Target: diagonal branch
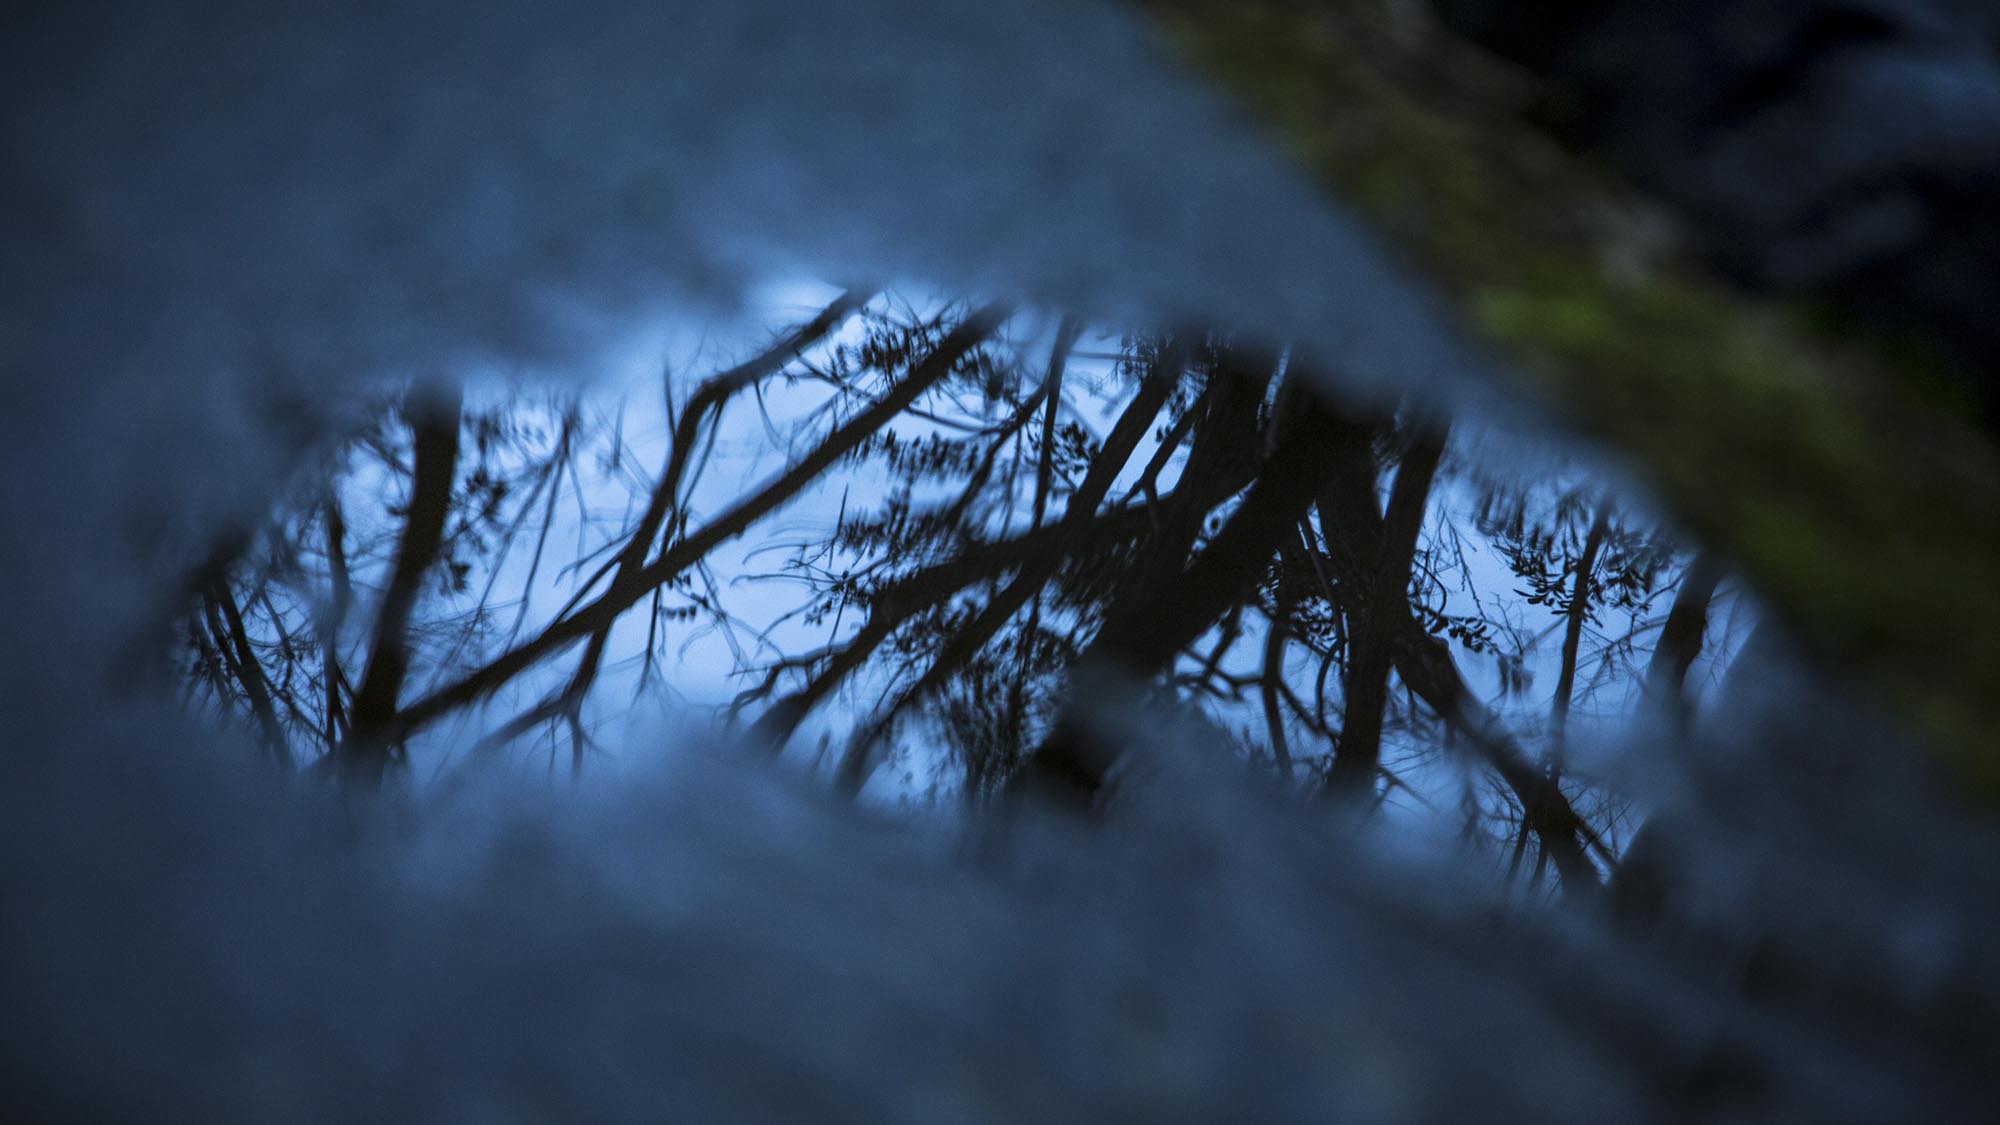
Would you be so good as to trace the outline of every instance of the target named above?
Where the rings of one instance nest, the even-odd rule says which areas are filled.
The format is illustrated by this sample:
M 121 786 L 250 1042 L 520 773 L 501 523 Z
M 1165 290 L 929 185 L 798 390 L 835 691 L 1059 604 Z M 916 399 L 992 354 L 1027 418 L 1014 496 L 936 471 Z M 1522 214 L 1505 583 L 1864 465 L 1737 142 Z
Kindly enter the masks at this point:
M 216 578 L 209 586 L 210 627 L 226 666 L 233 671 L 248 701 L 268 750 L 279 767 L 287 772 L 294 769 L 294 761 L 289 741 L 276 715 L 269 680 L 252 647 L 245 623 L 226 578 Z
M 941 381 L 967 353 L 994 333 L 1011 314 L 1012 306 L 998 303 L 981 307 L 947 335 L 936 350 L 885 395 L 827 436 L 812 452 L 756 492 L 697 531 L 677 541 L 656 560 L 635 572 L 632 580 L 551 623 L 543 632 L 457 680 L 415 701 L 396 717 L 397 734 L 406 734 L 493 693 L 532 666 L 607 626 L 654 589 L 677 577 L 722 544 L 741 535 L 762 518 L 791 500 L 831 467 Z
M 1053 548 L 1023 564 L 1013 580 L 992 599 L 975 618 L 951 637 L 924 673 L 858 735 L 841 760 L 836 780 L 842 791 L 857 793 L 866 779 L 873 750 L 902 711 L 927 696 L 964 666 L 1046 583 L 1060 565 L 1064 553 Z M 1185 346 L 1177 340 L 1168 342 L 1113 428 L 1057 526 L 1059 534 L 1070 535 L 1089 523 L 1133 452 L 1178 383 L 1186 361 Z
M 1567 890 L 1590 890 L 1600 885 L 1598 874 L 1586 855 L 1586 846 L 1611 863 L 1611 851 L 1577 811 L 1552 776 L 1538 768 L 1496 715 L 1479 703 L 1456 666 L 1447 642 L 1428 633 L 1414 616 L 1406 614 L 1395 642 L 1395 667 L 1402 680 L 1439 715 L 1463 733 L 1517 797 L 1525 811 L 1525 825 L 1538 836 L 1546 853 L 1552 858 Z
M 669 460 L 636 528 L 619 554 L 605 566 L 615 568 L 608 596 L 623 597 L 633 594 L 646 558 L 670 513 L 679 510 L 681 487 L 704 421 L 711 415 L 719 416 L 728 399 L 743 389 L 781 371 L 789 361 L 844 323 L 874 295 L 872 290 L 849 289 L 815 316 L 759 355 L 704 382 L 690 400 L 675 427 Z M 582 701 L 597 677 L 613 624 L 606 621 L 591 634 L 584 655 L 559 698 L 558 711 L 569 715 L 573 727 L 577 725 Z M 581 740 L 572 759 L 573 770 L 581 770 Z M 598 580 L 596 574 L 581 587 L 588 590 Z
M 1242 603 L 1335 467 L 1337 418 L 1320 403 L 1303 394 L 1294 396 L 1295 413 L 1284 425 L 1271 456 L 1257 472 L 1256 482 L 1195 563 L 1160 580 L 1130 583 L 1108 610 L 1103 627 L 1077 662 L 1080 670 L 1111 669 L 1132 678 L 1152 680 L 1219 618 Z M 1014 779 L 1015 787 L 1086 806 L 1100 789 L 1114 753 L 1090 736 L 1074 704 L 1065 708 L 1051 734 Z

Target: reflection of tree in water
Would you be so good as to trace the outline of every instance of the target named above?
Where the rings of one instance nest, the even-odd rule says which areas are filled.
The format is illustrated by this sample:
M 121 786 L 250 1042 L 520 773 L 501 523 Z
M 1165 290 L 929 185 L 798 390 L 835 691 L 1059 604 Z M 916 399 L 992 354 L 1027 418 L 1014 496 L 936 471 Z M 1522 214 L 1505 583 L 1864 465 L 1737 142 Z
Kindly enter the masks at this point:
M 1535 476 L 1465 461 L 1443 427 L 1416 410 L 1325 408 L 1305 360 L 1214 332 L 1108 338 L 1086 324 L 949 305 L 931 313 L 856 292 L 777 332 L 769 349 L 695 386 L 667 386 L 679 403 L 658 466 L 648 474 L 608 397 L 476 397 L 461 409 L 414 397 L 392 404 L 338 453 L 333 476 L 303 487 L 227 577 L 203 591 L 187 627 L 190 687 L 241 712 L 277 761 L 387 763 L 432 724 L 477 711 L 482 756 L 559 740 L 578 769 L 593 741 L 585 715 L 618 712 L 600 691 L 671 691 L 686 659 L 691 635 L 723 634 L 743 688 L 723 710 L 778 749 L 813 719 L 846 730 L 825 771 L 850 792 L 886 766 L 973 797 L 999 793 L 1017 778 L 1059 782 L 1088 800 L 1113 760 L 1065 724 L 1066 676 L 1082 662 L 1146 676 L 1231 731 L 1246 762 L 1303 795 L 1319 791 L 1461 821 L 1464 837 L 1594 883 L 1612 868 L 1625 826 L 1617 808 L 1563 752 L 1569 712 L 1628 713 L 1687 559 L 1663 525 L 1619 510 L 1588 474 L 1550 462 Z M 786 431 L 747 428 L 785 469 L 723 501 L 692 502 L 728 422 L 756 416 L 765 389 L 807 388 L 814 402 Z M 775 621 L 754 624 L 733 604 L 742 580 L 787 583 L 799 600 Z M 364 707 L 364 686 L 386 649 L 412 685 L 391 707 Z M 1692 626 L 1660 687 L 1670 695 L 1701 646 L 1705 604 L 1680 606 Z M 813 531 L 781 531 L 787 506 L 815 508 L 836 492 L 839 507 Z M 746 573 L 716 553 L 739 535 L 750 545 Z M 435 432 L 439 409 L 458 409 L 456 447 Z M 643 640 L 611 643 L 618 621 L 643 623 Z M 566 600 L 554 615 L 530 614 L 534 594 Z M 575 542 L 556 532 L 559 507 L 579 523 Z M 606 666 L 638 669 L 603 687 Z

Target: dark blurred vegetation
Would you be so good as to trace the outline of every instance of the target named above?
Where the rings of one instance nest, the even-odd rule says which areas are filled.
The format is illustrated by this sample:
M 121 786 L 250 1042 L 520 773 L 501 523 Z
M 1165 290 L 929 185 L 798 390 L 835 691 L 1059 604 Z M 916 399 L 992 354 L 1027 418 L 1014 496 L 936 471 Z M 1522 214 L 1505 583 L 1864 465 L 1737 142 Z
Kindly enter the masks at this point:
M 1341 198 L 1363 209 L 1531 379 L 1535 396 L 1582 432 L 1635 461 L 1680 517 L 1749 576 L 1787 622 L 1933 736 L 1965 775 L 1988 789 L 2000 781 L 2000 620 L 2000 467 L 1992 439 L 1992 317 L 2000 240 L 1980 237 L 1997 210 L 1990 19 L 1975 5 L 1698 4 L 1450 3 L 1444 12 L 1520 61 L 1484 49 L 1419 5 L 1379 0 L 1156 4 L 1175 41 L 1240 95 Z M 1848 246 L 1839 234 L 1892 202 L 1913 213 L 1902 236 Z M 1884 83 L 1841 98 L 1844 64 L 1870 78 L 1871 53 L 1886 60 Z M 1817 249 L 1813 270 L 1786 268 L 1787 256 Z M 1855 150 L 1878 155 L 1813 161 L 1801 154 Z

